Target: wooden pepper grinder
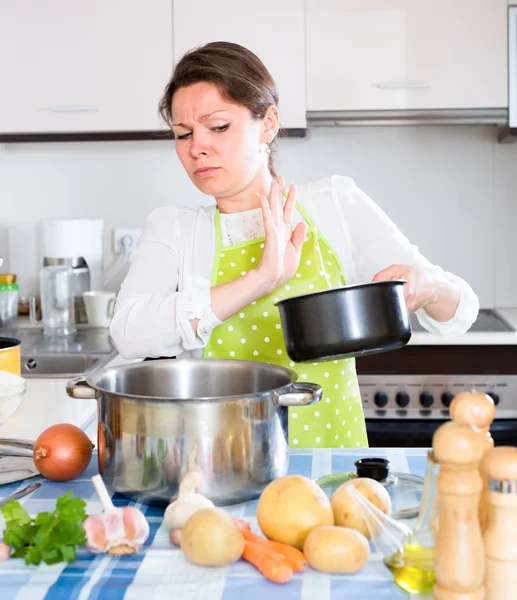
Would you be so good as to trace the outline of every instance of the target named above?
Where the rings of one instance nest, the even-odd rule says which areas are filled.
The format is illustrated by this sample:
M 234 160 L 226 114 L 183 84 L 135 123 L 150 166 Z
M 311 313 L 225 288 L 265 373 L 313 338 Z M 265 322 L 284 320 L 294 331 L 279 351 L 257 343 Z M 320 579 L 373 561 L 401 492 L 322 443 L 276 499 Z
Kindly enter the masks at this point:
M 433 453 L 440 466 L 440 472 L 437 478 L 437 488 L 439 508 L 438 529 L 436 534 L 434 552 L 434 565 L 436 580 L 434 595 L 435 600 L 485 600 L 485 553 L 482 535 L 478 517 L 478 505 L 483 483 L 478 469 L 484 453 L 484 447 L 480 431 L 468 425 L 449 421 L 439 427 L 433 437 Z
M 450 406 L 450 415 L 453 421 L 459 424 L 465 424 L 474 426 L 480 429 L 483 437 L 484 453 L 494 447 L 494 441 L 490 432 L 490 427 L 495 417 L 496 409 L 493 399 L 486 394 L 479 392 L 462 392 L 455 396 Z M 487 493 L 487 485 L 486 476 L 483 470 L 481 470 L 481 475 L 483 482 L 483 488 L 481 494 L 479 506 L 479 517 L 482 533 L 486 529 L 487 523 L 488 508 Z
M 482 463 L 482 467 L 488 478 L 488 505 L 489 513 L 488 524 L 484 535 L 486 556 L 486 576 L 485 583 L 487 600 L 514 600 L 517 596 L 517 447 L 500 447 L 492 448 L 487 452 Z

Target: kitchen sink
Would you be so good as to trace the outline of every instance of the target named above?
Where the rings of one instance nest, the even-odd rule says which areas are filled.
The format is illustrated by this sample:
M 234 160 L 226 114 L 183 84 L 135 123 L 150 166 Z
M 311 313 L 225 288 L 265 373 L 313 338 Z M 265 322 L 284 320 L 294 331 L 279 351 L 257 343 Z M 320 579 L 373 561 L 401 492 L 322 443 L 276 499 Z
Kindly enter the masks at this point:
M 104 366 L 114 358 L 117 353 L 107 328 L 95 328 L 78 326 L 77 332 L 69 336 L 45 336 L 40 327 L 28 326 L 0 329 L 0 335 L 17 339 L 21 341 L 21 373 L 23 377 L 31 378 L 69 378 L 84 374 L 99 367 Z
M 69 354 L 60 354 L 24 356 L 22 353 L 21 362 L 21 373 L 23 377 L 31 378 L 60 377 L 67 378 L 84 374 L 108 363 L 115 355 Z

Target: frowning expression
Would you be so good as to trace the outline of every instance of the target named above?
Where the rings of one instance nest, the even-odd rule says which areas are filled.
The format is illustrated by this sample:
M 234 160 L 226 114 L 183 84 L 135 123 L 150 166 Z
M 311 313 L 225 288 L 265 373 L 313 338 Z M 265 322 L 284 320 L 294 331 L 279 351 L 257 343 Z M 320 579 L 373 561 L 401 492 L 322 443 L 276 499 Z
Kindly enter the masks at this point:
M 263 133 L 263 121 L 255 119 L 247 107 L 230 102 L 223 97 L 214 83 L 201 82 L 180 88 L 173 95 L 172 106 L 173 128 L 178 156 L 189 177 L 197 188 L 204 193 L 219 197 L 232 195 L 247 187 L 267 165 L 267 158 L 260 150 Z

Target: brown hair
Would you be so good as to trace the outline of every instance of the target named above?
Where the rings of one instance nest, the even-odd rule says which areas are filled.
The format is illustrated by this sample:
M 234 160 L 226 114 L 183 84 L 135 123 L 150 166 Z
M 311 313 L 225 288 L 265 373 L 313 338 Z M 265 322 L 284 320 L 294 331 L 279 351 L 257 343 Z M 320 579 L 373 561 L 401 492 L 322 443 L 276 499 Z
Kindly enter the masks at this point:
M 172 128 L 172 99 L 178 88 L 201 82 L 215 83 L 224 99 L 229 101 L 247 107 L 255 119 L 259 120 L 264 118 L 269 107 L 278 104 L 278 92 L 273 78 L 262 62 L 254 53 L 242 46 L 234 43 L 220 41 L 209 43 L 186 53 L 177 64 L 159 103 L 159 111 L 164 121 Z M 276 151 L 276 143 L 271 142 L 268 160 L 268 168 L 273 177 L 277 176 L 274 167 L 273 155 Z

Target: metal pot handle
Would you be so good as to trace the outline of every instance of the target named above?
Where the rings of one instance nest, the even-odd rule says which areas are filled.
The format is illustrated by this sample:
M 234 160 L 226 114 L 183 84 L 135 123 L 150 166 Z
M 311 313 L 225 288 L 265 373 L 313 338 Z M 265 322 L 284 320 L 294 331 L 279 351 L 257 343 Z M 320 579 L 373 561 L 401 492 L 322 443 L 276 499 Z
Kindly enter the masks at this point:
M 66 391 L 68 395 L 72 398 L 79 399 L 90 399 L 88 400 L 96 399 L 97 395 L 96 390 L 89 385 L 86 380 L 86 377 L 80 376 L 75 378 L 68 381 L 66 385 Z
M 296 382 L 285 388 L 287 390 L 282 393 L 276 394 L 274 399 L 277 406 L 305 406 L 317 403 L 321 400 L 322 394 L 322 388 L 320 385 L 306 382 Z

